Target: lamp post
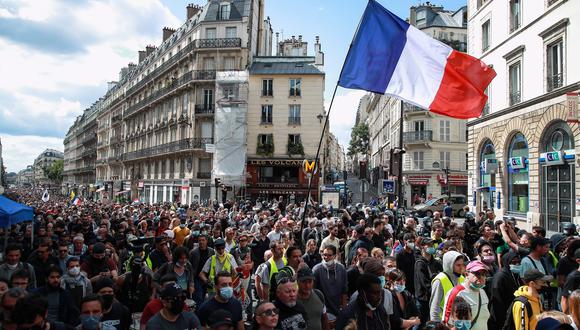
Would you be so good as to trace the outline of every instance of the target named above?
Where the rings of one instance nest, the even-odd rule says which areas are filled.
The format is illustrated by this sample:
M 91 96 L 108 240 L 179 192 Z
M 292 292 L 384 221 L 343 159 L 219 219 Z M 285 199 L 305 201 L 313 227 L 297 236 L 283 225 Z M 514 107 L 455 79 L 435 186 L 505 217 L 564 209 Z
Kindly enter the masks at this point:
M 450 199 L 451 195 L 450 191 L 450 187 L 449 176 L 450 170 L 448 166 L 445 167 L 440 170 L 445 174 L 445 187 L 448 197 L 448 202 Z M 436 169 L 439 169 L 440 166 L 439 162 L 435 161 L 434 163 L 433 161 L 432 167 Z

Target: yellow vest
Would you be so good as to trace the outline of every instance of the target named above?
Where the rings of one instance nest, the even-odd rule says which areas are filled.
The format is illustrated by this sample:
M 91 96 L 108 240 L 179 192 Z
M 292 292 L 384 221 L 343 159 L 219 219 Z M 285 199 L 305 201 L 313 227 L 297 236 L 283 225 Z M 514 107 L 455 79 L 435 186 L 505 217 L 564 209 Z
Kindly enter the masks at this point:
M 450 277 L 444 272 L 440 272 L 432 281 L 432 286 L 435 281 L 435 280 L 439 280 L 442 286 L 444 292 L 443 293 L 441 301 L 439 302 L 439 306 L 440 306 L 442 311 L 443 311 L 445 300 L 445 298 L 448 292 L 452 290 L 455 285 L 451 282 Z M 464 277 L 462 274 L 458 279 L 457 284 L 461 283 L 464 281 Z M 442 313 L 439 315 L 442 316 Z
M 211 258 L 209 276 L 209 281 L 214 282 L 216 270 L 217 256 L 214 254 Z M 231 266 L 230 259 L 231 255 L 230 254 L 226 252 L 225 255 L 225 260 L 222 269 L 222 271 L 226 271 L 231 273 Z M 213 292 L 213 288 L 209 288 L 208 291 Z
M 272 256 L 268 261 L 269 261 L 270 265 L 270 270 L 269 274 L 270 286 L 272 282 L 272 278 L 274 274 L 278 273 L 278 269 L 276 263 L 273 258 Z M 282 257 L 283 263 L 285 267 L 287 264 L 287 259 L 284 257 Z

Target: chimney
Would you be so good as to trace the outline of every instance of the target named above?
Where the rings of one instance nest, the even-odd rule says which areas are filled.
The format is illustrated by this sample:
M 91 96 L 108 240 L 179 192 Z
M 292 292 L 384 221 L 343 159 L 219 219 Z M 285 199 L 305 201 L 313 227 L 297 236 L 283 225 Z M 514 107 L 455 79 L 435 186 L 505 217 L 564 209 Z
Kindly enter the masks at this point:
M 128 72 L 128 68 L 127 67 L 123 67 L 123 69 L 122 67 L 119 73 L 119 81 L 121 81 L 126 77 Z
M 117 82 L 115 81 L 109 81 L 111 82 L 107 82 L 108 87 L 107 90 L 108 91 L 115 87 L 117 84 Z
M 302 42 L 302 35 L 299 35 L 298 38 L 298 40 L 301 44 Z
M 194 16 L 201 10 L 201 6 L 196 5 L 192 4 L 188 4 L 186 8 L 187 12 L 187 18 L 188 20 L 192 18 Z
M 167 40 L 175 31 L 174 29 L 168 27 L 164 27 L 162 31 L 163 31 L 163 42 Z
M 315 53 L 315 65 L 318 66 L 323 66 L 324 64 L 324 54 L 321 50 L 321 47 L 320 40 L 319 36 L 316 36 L 315 39 L 315 43 L 314 47 Z
M 276 56 L 279 56 L 279 32 L 276 32 Z
M 139 64 L 140 63 L 147 57 L 147 52 L 143 50 L 142 51 L 138 51 Z
M 152 45 L 147 45 L 145 49 L 146 53 L 146 56 L 148 56 L 153 53 L 156 49 L 156 47 Z
M 136 68 L 137 65 L 133 63 L 129 63 L 128 66 L 128 70 L 131 71 Z

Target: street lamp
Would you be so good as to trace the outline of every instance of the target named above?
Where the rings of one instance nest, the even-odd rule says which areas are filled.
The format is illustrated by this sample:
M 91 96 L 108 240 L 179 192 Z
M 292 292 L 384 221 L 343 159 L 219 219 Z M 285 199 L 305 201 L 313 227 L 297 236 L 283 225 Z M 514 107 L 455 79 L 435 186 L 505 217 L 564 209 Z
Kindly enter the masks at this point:
M 320 123 L 322 123 L 322 118 L 323 120 L 324 116 L 323 114 L 319 114 L 316 116 Z
M 441 170 L 445 175 L 445 188 L 447 192 L 448 198 L 449 201 L 451 196 L 450 190 L 450 186 L 449 177 L 450 170 L 447 165 L 446 167 L 441 169 Z M 434 169 L 438 169 L 441 167 L 440 166 L 439 162 L 435 161 L 432 165 L 432 166 Z

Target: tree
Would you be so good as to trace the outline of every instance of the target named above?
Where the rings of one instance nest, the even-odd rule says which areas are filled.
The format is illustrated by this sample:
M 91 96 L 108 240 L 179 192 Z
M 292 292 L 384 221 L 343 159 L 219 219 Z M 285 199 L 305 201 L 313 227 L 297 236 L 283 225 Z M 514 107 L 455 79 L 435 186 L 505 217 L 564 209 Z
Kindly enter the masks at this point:
M 64 161 L 62 160 L 57 160 L 48 167 L 45 171 L 47 177 L 51 180 L 55 182 L 61 182 L 62 180 L 63 169 L 64 165 Z
M 351 138 L 350 143 L 348 149 L 348 155 L 351 156 L 358 153 L 367 154 L 369 147 L 369 139 L 370 137 L 368 125 L 364 123 L 360 123 L 352 128 L 351 134 Z

